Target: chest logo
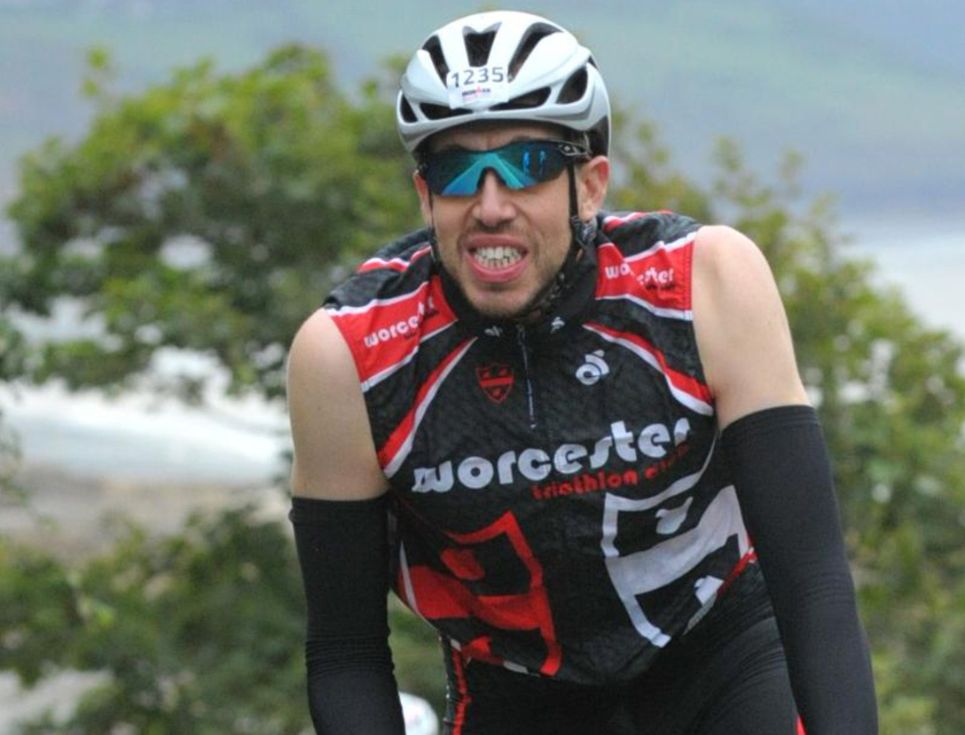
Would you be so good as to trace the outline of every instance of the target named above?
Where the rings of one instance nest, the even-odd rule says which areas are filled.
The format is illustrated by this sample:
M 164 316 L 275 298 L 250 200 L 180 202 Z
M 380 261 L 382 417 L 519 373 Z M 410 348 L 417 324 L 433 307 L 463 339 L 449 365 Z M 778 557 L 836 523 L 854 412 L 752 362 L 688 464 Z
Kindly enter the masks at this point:
M 490 401 L 498 404 L 503 402 L 511 392 L 515 379 L 512 368 L 503 364 L 495 363 L 490 365 L 476 367 L 476 374 L 479 385 Z
M 592 353 L 585 355 L 585 361 L 577 370 L 575 374 L 577 379 L 584 385 L 591 386 L 595 384 L 602 378 L 610 372 L 609 367 L 603 358 L 604 353 L 603 350 L 597 350 Z

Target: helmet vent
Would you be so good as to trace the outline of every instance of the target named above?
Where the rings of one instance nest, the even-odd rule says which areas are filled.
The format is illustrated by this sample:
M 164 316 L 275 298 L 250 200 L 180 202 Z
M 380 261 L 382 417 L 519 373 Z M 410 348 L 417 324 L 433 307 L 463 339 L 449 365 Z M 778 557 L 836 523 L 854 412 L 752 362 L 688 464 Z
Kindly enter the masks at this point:
M 544 23 L 534 23 L 527 31 L 525 36 L 521 42 L 509 65 L 509 76 L 511 81 L 515 77 L 519 70 L 526 61 L 538 43 L 544 38 L 554 33 L 560 32 L 558 28 Z
M 495 30 L 482 33 L 468 33 L 465 37 L 465 41 L 469 63 L 473 67 L 483 66 L 487 64 L 491 49 L 496 35 Z
M 445 83 L 449 71 L 449 67 L 442 50 L 440 41 L 438 36 L 433 36 L 427 40 L 423 46 L 423 50 L 428 52 L 439 77 Z
M 428 103 L 422 103 L 420 108 L 425 116 L 431 120 L 439 120 L 469 114 L 470 110 L 463 108 L 452 109 L 446 106 L 439 105 Z
M 546 103 L 550 94 L 550 88 L 542 88 L 517 97 L 508 102 L 497 105 L 491 108 L 493 111 L 514 110 L 537 108 Z
M 570 76 L 559 95 L 557 101 L 564 104 L 579 101 L 583 97 L 587 89 L 588 81 L 588 75 L 585 67 Z
M 400 114 L 404 122 L 409 123 L 416 123 L 417 118 L 410 104 L 406 98 L 402 95 L 400 102 Z

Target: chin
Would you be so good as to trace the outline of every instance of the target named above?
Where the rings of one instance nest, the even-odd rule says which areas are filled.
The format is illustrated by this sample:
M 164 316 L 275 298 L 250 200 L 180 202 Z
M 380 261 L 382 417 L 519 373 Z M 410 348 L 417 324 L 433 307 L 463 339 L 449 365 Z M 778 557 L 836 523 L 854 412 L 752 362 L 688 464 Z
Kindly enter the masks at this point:
M 528 317 L 550 289 L 550 283 L 519 282 L 510 284 L 494 284 L 482 285 L 470 282 L 463 282 L 459 287 L 467 301 L 479 314 L 487 318 L 497 320 L 513 320 Z
M 530 296 L 525 298 L 506 296 L 499 296 L 492 294 L 487 294 L 482 296 L 470 297 L 469 301 L 477 312 L 487 318 L 498 320 L 513 320 L 524 316 L 531 311 L 536 300 L 536 296 Z

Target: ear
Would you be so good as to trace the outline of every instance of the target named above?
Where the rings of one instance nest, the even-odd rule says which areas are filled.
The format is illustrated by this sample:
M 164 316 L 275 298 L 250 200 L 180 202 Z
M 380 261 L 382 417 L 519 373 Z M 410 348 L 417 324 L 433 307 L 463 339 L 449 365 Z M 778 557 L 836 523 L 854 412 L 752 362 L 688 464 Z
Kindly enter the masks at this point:
M 414 185 L 420 200 L 420 209 L 425 225 L 430 228 L 433 224 L 432 207 L 432 195 L 425 180 L 417 169 L 412 175 Z
M 580 192 L 579 203 L 579 216 L 584 221 L 591 220 L 602 207 L 606 196 L 610 172 L 609 158 L 602 156 L 596 156 L 578 168 Z

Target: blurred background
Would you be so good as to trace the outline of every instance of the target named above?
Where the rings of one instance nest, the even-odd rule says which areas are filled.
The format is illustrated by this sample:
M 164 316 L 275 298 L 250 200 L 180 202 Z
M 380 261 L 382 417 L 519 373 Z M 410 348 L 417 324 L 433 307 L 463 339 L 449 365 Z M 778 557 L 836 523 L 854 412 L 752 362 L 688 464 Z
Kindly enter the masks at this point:
M 472 2 L 295 0 L 0 0 L 0 570 L 0 732 L 304 732 L 300 594 L 287 525 L 284 354 L 296 326 L 365 252 L 418 224 L 407 161 L 394 133 L 391 106 L 400 63 L 438 24 L 485 6 Z M 779 279 L 797 340 L 799 362 L 828 434 L 863 612 L 874 651 L 884 733 L 965 733 L 965 375 L 961 356 L 965 312 L 965 5 L 951 0 L 888 1 L 772 0 L 657 2 L 547 0 L 514 7 L 547 15 L 575 32 L 594 52 L 619 113 L 613 209 L 671 208 L 741 227 L 763 247 Z M 442 681 L 432 636 L 420 622 L 395 609 L 393 642 L 401 685 L 441 709 Z

